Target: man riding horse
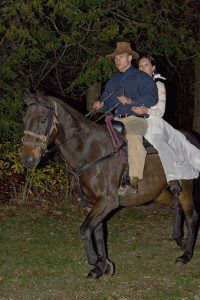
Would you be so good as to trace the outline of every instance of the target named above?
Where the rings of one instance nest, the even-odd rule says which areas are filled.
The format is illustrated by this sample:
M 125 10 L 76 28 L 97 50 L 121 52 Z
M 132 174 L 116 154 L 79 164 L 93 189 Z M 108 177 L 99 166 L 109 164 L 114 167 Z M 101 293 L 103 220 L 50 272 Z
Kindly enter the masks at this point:
M 154 106 L 158 101 L 157 87 L 153 79 L 149 76 L 133 67 L 131 63 L 133 59 L 138 59 L 139 57 L 138 53 L 132 50 L 129 43 L 125 42 L 118 42 L 116 48 L 113 53 L 107 56 L 108 59 L 114 59 L 116 67 L 120 72 L 112 77 L 107 83 L 104 91 L 101 97 L 101 100 L 94 103 L 94 107 L 104 113 L 119 102 L 119 105 L 115 112 L 115 120 L 122 122 L 125 126 L 126 132 L 126 136 L 128 143 L 128 156 L 129 172 L 130 184 L 134 192 L 138 193 L 138 179 L 142 179 L 146 155 L 146 151 L 143 145 L 143 136 L 145 135 L 147 128 L 147 121 L 145 120 L 149 116 L 146 114 L 141 114 L 139 115 L 131 110 L 132 105 L 136 107 L 143 105 L 147 107 Z M 125 187 L 120 186 L 118 193 L 123 196 L 127 193 L 128 186 L 123 186 Z M 104 103 L 104 99 L 108 98 Z
M 107 56 L 108 59 L 115 59 L 115 64 L 120 73 L 113 76 L 106 85 L 105 90 L 101 98 L 101 101 L 95 102 L 94 107 L 104 113 L 109 110 L 118 103 L 119 103 L 118 107 L 115 112 L 115 119 L 121 122 L 125 125 L 127 141 L 128 141 L 128 159 L 130 183 L 132 188 L 132 192 L 138 193 L 138 179 L 142 179 L 146 155 L 146 151 L 143 145 L 143 136 L 146 135 L 148 123 L 145 119 L 150 117 L 147 113 L 143 112 L 138 113 L 137 109 L 144 107 L 147 109 L 153 106 L 158 102 L 157 87 L 151 77 L 150 77 L 145 73 L 134 68 L 131 64 L 132 59 L 136 59 L 140 56 L 136 52 L 132 50 L 129 43 L 123 42 L 118 42 L 116 48 L 113 53 Z M 177 196 L 181 190 L 178 180 L 169 180 L 168 183 L 170 190 Z M 118 195 L 124 196 L 130 192 L 130 187 L 127 185 L 119 187 Z M 180 179 L 185 179 L 185 177 L 180 177 Z M 105 103 L 103 99 L 106 99 Z

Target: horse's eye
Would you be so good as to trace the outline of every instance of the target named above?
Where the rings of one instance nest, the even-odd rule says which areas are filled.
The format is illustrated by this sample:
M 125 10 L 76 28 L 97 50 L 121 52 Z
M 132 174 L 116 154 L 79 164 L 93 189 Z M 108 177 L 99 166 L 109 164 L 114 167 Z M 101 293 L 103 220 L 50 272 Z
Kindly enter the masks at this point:
M 41 123 L 46 123 L 47 119 L 45 118 L 41 120 Z

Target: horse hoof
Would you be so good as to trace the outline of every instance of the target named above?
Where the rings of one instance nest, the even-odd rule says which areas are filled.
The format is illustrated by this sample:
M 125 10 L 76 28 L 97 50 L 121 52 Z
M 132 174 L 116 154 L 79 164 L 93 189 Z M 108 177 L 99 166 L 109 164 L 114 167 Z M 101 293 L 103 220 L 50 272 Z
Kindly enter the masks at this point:
M 104 273 L 107 275 L 112 276 L 115 272 L 115 267 L 114 263 L 108 260 L 107 259 L 107 264 L 106 269 Z
M 112 262 L 107 259 L 100 258 L 97 263 L 97 264 L 94 269 L 93 269 L 88 273 L 87 278 L 93 280 L 97 280 L 104 274 L 111 276 L 113 275 L 115 271 L 115 267 L 113 262 Z
M 180 239 L 176 239 L 176 242 L 179 247 L 183 250 L 185 250 L 186 240 L 183 238 L 178 238 Z
M 184 252 L 183 254 L 176 259 L 175 263 L 178 263 L 185 264 L 189 262 L 191 260 L 192 256 L 190 252 Z
M 91 280 L 95 280 L 95 281 L 99 279 L 101 275 L 94 272 L 93 271 L 92 269 L 88 274 L 86 278 Z

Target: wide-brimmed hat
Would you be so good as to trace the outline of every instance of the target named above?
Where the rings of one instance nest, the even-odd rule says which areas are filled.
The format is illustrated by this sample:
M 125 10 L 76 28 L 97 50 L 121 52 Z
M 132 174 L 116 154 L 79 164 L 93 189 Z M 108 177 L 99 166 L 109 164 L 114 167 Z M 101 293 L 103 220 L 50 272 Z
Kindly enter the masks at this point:
M 109 59 L 114 59 L 116 55 L 120 55 L 125 53 L 129 53 L 127 54 L 132 55 L 133 59 L 137 59 L 139 58 L 139 54 L 135 51 L 132 50 L 130 44 L 131 43 L 125 42 L 117 42 L 117 46 L 114 51 L 114 52 L 106 56 Z

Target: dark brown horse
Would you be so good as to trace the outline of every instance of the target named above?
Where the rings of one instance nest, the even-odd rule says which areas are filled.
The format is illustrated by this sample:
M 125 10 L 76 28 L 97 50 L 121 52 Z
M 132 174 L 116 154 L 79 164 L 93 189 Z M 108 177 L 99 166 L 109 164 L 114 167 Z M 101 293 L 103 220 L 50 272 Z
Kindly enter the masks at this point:
M 182 191 L 179 197 L 175 197 L 166 189 L 167 183 L 160 160 L 157 154 L 152 154 L 147 156 L 144 174 L 144 179 L 140 182 L 139 193 L 127 196 L 122 199 L 118 197 L 118 186 L 124 172 L 125 166 L 119 156 L 104 160 L 84 172 L 80 179 L 83 191 L 92 207 L 81 226 L 80 232 L 89 263 L 95 267 L 88 273 L 88 278 L 98 279 L 102 274 L 112 275 L 114 272 L 114 265 L 107 257 L 103 226 L 102 224 L 105 220 L 109 213 L 120 206 L 137 206 L 152 200 L 160 203 L 170 201 L 174 201 L 175 205 L 175 215 L 173 237 L 184 252 L 177 260 L 182 263 L 187 263 L 192 258 L 196 232 L 198 216 L 194 206 L 192 193 L 193 187 L 192 181 L 181 181 Z M 25 125 L 23 154 L 23 158 L 25 166 L 33 168 L 39 163 L 47 145 L 54 142 L 62 155 L 72 170 L 79 170 L 84 166 L 100 157 L 114 151 L 107 128 L 103 125 L 98 125 L 91 122 L 82 115 L 60 100 L 55 98 L 38 94 L 26 96 L 25 102 L 28 106 L 24 120 Z M 182 217 L 184 211 L 188 231 L 186 240 L 183 235 Z M 94 247 L 94 240 L 97 245 Z

